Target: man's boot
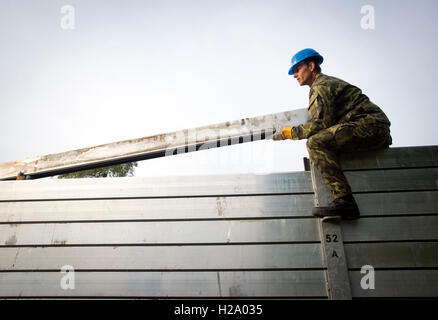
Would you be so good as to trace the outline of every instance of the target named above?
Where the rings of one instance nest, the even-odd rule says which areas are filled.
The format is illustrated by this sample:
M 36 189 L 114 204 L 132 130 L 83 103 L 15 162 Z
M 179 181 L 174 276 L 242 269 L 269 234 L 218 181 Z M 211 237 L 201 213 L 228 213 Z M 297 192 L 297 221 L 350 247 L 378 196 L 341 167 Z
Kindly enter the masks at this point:
M 312 215 L 319 218 L 340 216 L 346 220 L 351 220 L 360 218 L 360 213 L 358 207 L 352 194 L 336 199 L 330 203 L 327 207 L 314 207 L 312 211 Z

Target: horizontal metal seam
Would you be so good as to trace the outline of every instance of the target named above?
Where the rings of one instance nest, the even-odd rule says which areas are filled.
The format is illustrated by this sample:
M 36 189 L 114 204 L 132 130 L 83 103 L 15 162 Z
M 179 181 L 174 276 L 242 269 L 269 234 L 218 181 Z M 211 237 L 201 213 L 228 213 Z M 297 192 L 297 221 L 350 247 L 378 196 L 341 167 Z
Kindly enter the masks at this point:
M 373 269 L 376 271 L 418 271 L 425 270 L 423 271 L 432 270 L 437 270 L 438 272 L 438 266 L 434 267 L 374 267 Z M 361 268 L 350 268 L 347 270 L 355 272 L 357 271 L 361 271 Z
M 169 273 L 176 272 L 238 272 L 250 272 L 291 271 L 324 271 L 327 269 L 324 267 L 310 267 L 308 268 L 237 268 L 207 269 L 203 268 L 197 269 L 155 269 L 93 269 L 87 269 L 75 268 L 74 271 L 77 272 L 100 272 L 104 273 L 113 272 L 158 272 L 162 273 L 163 272 Z M 0 270 L 0 273 L 17 273 L 22 272 L 31 273 L 46 272 L 44 273 L 57 272 L 61 272 L 61 269 L 11 269 L 9 270 Z
M 33 244 L 11 245 L 0 245 L 0 249 L 3 248 L 22 248 L 29 247 L 27 248 L 46 247 L 126 247 L 149 246 L 211 246 L 215 246 L 224 245 L 228 246 L 237 245 L 278 245 L 319 244 L 322 242 L 318 241 L 291 241 L 289 242 L 231 242 L 209 243 L 147 243 L 110 243 L 100 244 L 65 244 L 61 245 L 55 244 Z
M 10 199 L 6 200 L 4 199 L 0 200 L 0 202 L 32 202 L 55 201 L 78 201 L 107 200 L 130 200 L 153 199 L 164 199 L 199 198 L 236 197 L 263 196 L 275 196 L 298 195 L 312 195 L 315 193 L 308 191 L 303 192 L 281 193 L 256 193 L 234 194 L 221 194 L 199 195 L 186 195 L 164 196 L 146 196 L 124 197 L 110 197 L 70 198 L 61 198 L 39 199 Z
M 353 241 L 343 241 L 344 244 L 359 244 L 364 243 L 362 244 L 371 243 L 414 243 L 418 242 L 419 243 L 434 242 L 438 242 L 438 239 L 411 239 L 409 240 L 373 240 Z
M 354 191 L 353 189 L 353 195 L 358 194 L 373 194 L 380 193 L 384 194 L 391 193 L 398 193 L 417 192 L 431 192 L 438 191 L 438 188 L 434 189 L 427 188 L 425 189 L 411 189 L 397 190 L 399 189 L 393 190 L 382 190 L 362 191 Z
M 438 168 L 438 166 L 433 165 L 431 166 L 409 166 L 405 167 L 401 166 L 397 167 L 383 167 L 365 168 L 359 169 L 361 168 L 355 169 L 342 169 L 343 172 L 355 172 L 374 171 L 386 170 L 390 171 L 394 170 L 398 170 L 421 169 L 433 169 Z
M 260 299 L 275 300 L 285 299 L 290 300 L 290 299 L 309 300 L 320 299 L 325 300 L 329 298 L 326 296 L 260 296 L 205 296 L 200 297 L 188 296 L 91 296 L 93 295 L 87 296 L 82 295 L 80 296 L 0 296 L 0 299 L 18 299 L 22 300 L 33 299 L 65 299 L 69 300 L 82 299 L 100 299 L 98 300 L 107 299 L 144 299 L 142 300 L 150 299 L 154 300 L 161 299 L 170 300 L 174 299 L 195 300 L 215 300 L 220 299 L 221 303 L 225 303 L 221 301 L 232 300 L 256 300 Z
M 306 219 L 318 219 L 315 217 L 310 215 L 308 216 L 283 216 L 261 217 L 238 217 L 228 218 L 230 217 L 222 218 L 191 218 L 169 219 L 125 219 L 103 220 L 60 220 L 28 221 L 8 221 L 0 222 L 0 225 L 5 225 L 10 224 L 14 225 L 21 224 L 57 224 L 90 223 L 121 223 L 144 222 L 190 222 L 205 221 L 203 222 L 212 221 L 237 221 L 242 220 L 246 221 L 253 220 L 282 220 L 289 219 L 287 220 Z M 312 210 L 309 208 L 309 212 Z

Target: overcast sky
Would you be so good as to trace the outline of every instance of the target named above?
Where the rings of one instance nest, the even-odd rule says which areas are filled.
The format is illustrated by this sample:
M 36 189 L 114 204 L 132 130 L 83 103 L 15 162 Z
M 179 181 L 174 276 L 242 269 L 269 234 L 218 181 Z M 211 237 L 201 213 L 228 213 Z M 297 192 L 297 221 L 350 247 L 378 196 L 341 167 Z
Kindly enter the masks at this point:
M 307 107 L 309 87 L 299 87 L 295 79 L 287 74 L 291 57 L 296 51 L 309 47 L 316 49 L 325 59 L 322 65 L 323 72 L 343 79 L 359 87 L 371 100 L 382 108 L 392 122 L 393 147 L 428 145 L 438 145 L 437 107 L 435 99 L 438 50 L 436 36 L 438 29 L 438 1 L 345 1 L 268 1 L 204 0 L 190 1 L 26 0 L 0 0 L 0 7 L 0 162 L 47 154 L 233 120 Z M 304 141 L 264 141 L 140 162 L 136 176 L 283 172 L 303 170 L 302 158 L 307 154 Z M 364 29 L 364 18 L 371 11 L 361 12 L 363 5 L 374 10 L 374 26 L 369 22 Z M 71 12 L 61 8 L 74 8 L 74 27 L 66 17 Z

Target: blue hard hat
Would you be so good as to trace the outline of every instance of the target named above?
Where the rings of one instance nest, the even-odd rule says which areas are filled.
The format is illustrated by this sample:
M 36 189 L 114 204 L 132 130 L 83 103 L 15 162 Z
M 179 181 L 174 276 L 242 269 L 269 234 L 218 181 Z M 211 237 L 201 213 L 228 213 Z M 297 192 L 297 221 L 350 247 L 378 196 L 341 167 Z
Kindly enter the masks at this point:
M 292 57 L 291 61 L 292 65 L 288 72 L 289 76 L 294 74 L 293 68 L 299 63 L 310 57 L 317 57 L 319 60 L 320 65 L 323 61 L 323 58 L 318 52 L 313 49 L 309 48 L 307 48 L 298 52 Z

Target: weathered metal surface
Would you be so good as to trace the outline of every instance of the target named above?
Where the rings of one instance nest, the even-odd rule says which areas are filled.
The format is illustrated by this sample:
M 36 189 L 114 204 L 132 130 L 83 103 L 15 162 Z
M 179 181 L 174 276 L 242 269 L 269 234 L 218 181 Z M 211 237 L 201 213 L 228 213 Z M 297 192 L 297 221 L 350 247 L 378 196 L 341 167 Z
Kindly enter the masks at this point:
M 438 176 L 438 147 L 395 148 L 368 153 L 347 154 L 341 155 L 341 162 L 354 192 L 374 192 L 369 194 L 355 194 L 362 216 L 360 220 L 342 222 L 342 229 L 349 269 L 357 269 L 349 272 L 353 297 L 367 298 L 390 297 L 438 297 L 438 271 L 420 268 L 438 268 L 438 214 L 437 186 Z M 368 289 L 360 284 L 365 275 L 359 271 L 364 266 L 372 266 L 374 270 L 374 289 Z M 414 270 L 399 270 L 403 268 L 411 268 Z
M 319 241 L 316 219 L 309 218 L 305 219 L 273 219 L 251 220 L 190 221 L 142 222 L 74 223 L 20 224 L 0 224 L 0 245 L 62 245 L 95 244 L 117 245 L 128 244 L 156 244 L 161 243 L 165 244 L 202 243 L 230 243 L 249 242 L 253 243 L 268 242 L 307 241 Z
M 0 202 L 0 223 L 38 222 L 89 221 L 163 220 L 188 219 L 219 219 L 293 217 L 310 217 L 310 213 L 313 206 L 313 194 L 294 194 L 288 195 L 217 197 L 185 198 L 170 198 L 98 200 L 37 201 L 21 202 Z
M 75 290 L 62 289 L 60 283 L 65 274 L 58 272 L 0 272 L 0 297 L 70 297 L 74 296 L 87 297 L 225 297 L 326 297 L 323 271 L 280 271 L 210 272 L 205 272 L 75 272 Z
M 0 296 L 16 297 L 69 296 L 123 296 L 160 297 L 176 296 L 199 297 L 259 296 L 282 297 L 325 297 L 323 266 L 316 222 L 310 215 L 313 196 L 309 173 L 302 172 L 264 176 L 250 175 L 204 177 L 146 178 L 12 181 L 1 182 L 0 227 Z M 59 283 L 65 274 L 58 272 L 63 265 L 72 265 L 75 269 L 75 290 L 62 290 Z M 40 199 L 40 201 L 21 201 L 28 199 Z M 276 272 L 280 269 L 300 269 Z
M 329 299 L 336 300 L 352 300 L 351 291 L 347 266 L 346 256 L 344 251 L 341 228 L 339 223 L 331 222 L 323 222 L 322 219 L 318 219 L 318 226 L 321 242 L 323 258 L 326 269 L 327 292 Z M 312 181 L 315 193 L 315 205 L 320 206 L 327 206 L 333 199 L 328 189 L 314 163 L 311 161 L 311 166 Z
M 375 270 L 375 284 L 374 289 L 362 289 L 361 285 L 361 281 L 364 276 L 360 271 L 350 271 L 350 276 L 352 287 L 352 293 L 354 298 L 384 298 L 382 297 L 390 298 L 413 297 L 411 298 L 428 297 L 438 297 L 438 270 Z
M 349 172 L 345 172 L 345 175 L 350 183 L 353 192 L 386 191 L 426 190 L 438 190 L 438 168 L 423 168 L 421 169 L 411 169 L 389 170 L 356 171 Z
M 147 159 L 224 146 L 260 140 L 272 137 L 274 129 L 283 127 L 285 125 L 297 125 L 305 122 L 308 118 L 307 109 L 299 109 L 290 111 L 243 119 L 173 132 L 101 145 L 48 155 L 34 157 L 16 161 L 0 163 L 0 179 L 14 179 L 21 172 L 34 178 L 53 175 L 102 166 Z
M 361 243 L 343 244 L 347 255 L 349 268 L 360 268 L 365 265 L 370 265 L 376 268 L 438 268 L 438 242 L 392 242 L 388 243 Z
M 362 216 L 368 216 L 399 215 L 426 214 L 433 214 L 438 213 L 438 191 L 427 191 L 417 192 L 402 192 L 380 193 L 358 194 L 354 195 Z
M 374 151 L 351 153 L 345 153 L 340 156 L 341 165 L 344 170 L 382 169 L 395 168 L 435 167 L 438 167 L 438 146 L 420 146 L 414 147 L 391 148 Z
M 160 270 L 167 271 L 171 270 L 196 269 L 206 270 L 211 269 L 217 270 L 230 269 L 267 269 L 290 268 L 323 268 L 319 243 L 305 243 L 301 244 L 240 245 L 166 246 L 102 247 L 50 247 L 0 248 L 0 270 L 60 270 L 65 263 L 74 266 L 75 270 L 87 269 L 100 270 L 124 270 L 128 269 L 145 270 Z
M 202 196 L 254 195 L 265 194 L 308 193 L 313 193 L 310 172 L 292 172 L 263 175 L 248 174 L 230 175 L 175 177 L 144 177 L 122 178 L 54 179 L 15 181 L 4 181 L 0 183 L 0 201 L 64 199 L 131 198 L 139 197 L 143 198 L 152 197 L 179 197 Z
M 92 179 L 67 180 L 7 181 L 0 182 L 0 296 L 17 297 L 67 296 L 180 297 L 327 297 L 325 267 L 332 299 L 338 294 L 337 285 L 329 275 L 333 266 L 329 260 L 331 250 L 340 250 L 319 241 L 334 238 L 326 223 L 321 224 L 321 236 L 318 229 L 318 220 L 310 217 L 313 193 L 310 172 L 264 175 L 248 175 L 204 177 Z M 438 231 L 436 168 L 391 169 L 347 172 L 362 214 L 361 220 L 341 222 L 342 234 L 337 234 L 337 240 L 343 239 L 344 253 L 350 270 L 348 274 L 353 297 L 437 297 L 438 278 L 437 271 Z M 375 268 L 375 290 L 363 290 L 359 284 L 363 276 L 359 270 L 363 265 L 371 265 Z M 63 290 L 59 284 L 65 275 L 58 270 L 65 265 L 75 266 L 75 290 Z M 322 194 L 317 192 L 317 200 L 323 201 Z
M 438 240 L 438 215 L 434 216 L 397 217 L 387 217 L 383 218 L 379 217 L 373 218 L 363 218 L 359 220 L 351 221 L 345 221 L 341 223 L 344 240 L 345 242 L 358 241 L 404 241 L 408 240 L 412 241 L 421 240 Z

